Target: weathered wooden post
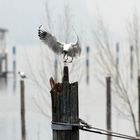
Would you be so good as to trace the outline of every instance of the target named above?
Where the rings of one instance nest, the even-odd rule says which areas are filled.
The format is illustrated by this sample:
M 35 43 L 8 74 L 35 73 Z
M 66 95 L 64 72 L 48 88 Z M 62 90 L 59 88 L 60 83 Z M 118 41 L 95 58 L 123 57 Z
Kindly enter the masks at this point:
M 89 57 L 90 47 L 88 45 L 86 48 L 86 83 L 89 84 L 89 76 L 90 78 L 89 73 Z
M 133 70 L 134 60 L 133 56 L 134 58 L 134 49 L 132 45 L 130 47 L 130 79 L 133 80 Z
M 120 49 L 119 44 L 117 41 L 116 46 L 116 83 L 119 84 L 119 52 L 120 50 L 119 47 Z
M 5 79 L 5 83 L 7 84 L 7 80 L 8 70 L 8 54 L 9 53 L 5 52 L 5 59 L 4 57 L 5 60 L 4 61 L 5 63 L 3 75 Z
M 25 89 L 24 84 L 24 80 L 20 80 L 20 95 L 21 109 L 21 138 L 22 136 L 21 140 L 26 140 L 26 131 L 25 118 L 25 98 L 24 91 Z
M 13 73 L 15 79 L 16 77 L 16 47 L 14 45 L 12 49 L 13 57 Z
M 0 58 L 0 75 L 2 72 L 2 60 Z
M 111 78 L 110 77 L 106 77 L 106 87 L 107 85 L 106 89 L 107 87 L 106 94 L 106 120 L 107 130 L 110 131 L 112 130 L 111 125 L 111 110 L 112 112 L 111 107 Z M 112 138 L 109 134 L 107 137 L 107 140 L 112 140 Z M 111 132 L 110 133 L 111 135 Z
M 140 76 L 138 76 L 138 135 L 140 138 Z
M 79 119 L 78 100 L 78 82 L 77 82 L 70 84 L 69 81 L 69 76 L 68 67 L 66 66 L 64 66 L 63 77 L 62 83 L 55 83 L 51 77 L 50 81 L 52 89 L 51 90 L 52 108 L 52 126 L 53 136 L 53 140 L 79 140 L 79 129 L 76 127 L 71 127 L 71 124 L 77 124 L 79 123 Z

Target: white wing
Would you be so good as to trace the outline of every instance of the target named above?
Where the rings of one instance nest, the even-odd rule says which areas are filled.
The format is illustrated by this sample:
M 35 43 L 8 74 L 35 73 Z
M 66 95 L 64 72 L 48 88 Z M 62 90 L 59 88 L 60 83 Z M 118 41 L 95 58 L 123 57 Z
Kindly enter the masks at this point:
M 78 55 L 80 56 L 81 52 L 81 49 L 78 36 L 77 37 L 77 42 L 75 44 L 71 44 L 73 45 L 69 48 L 68 53 L 69 56 L 74 57 Z
M 44 30 L 41 30 L 39 26 L 38 34 L 39 38 L 51 49 L 57 54 L 61 54 L 63 51 L 63 44 L 57 41 L 55 37 L 48 32 Z

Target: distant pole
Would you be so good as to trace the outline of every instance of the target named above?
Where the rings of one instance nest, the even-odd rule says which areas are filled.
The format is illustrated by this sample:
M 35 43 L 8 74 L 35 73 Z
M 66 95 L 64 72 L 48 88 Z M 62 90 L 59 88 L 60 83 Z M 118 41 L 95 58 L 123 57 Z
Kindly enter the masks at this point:
M 79 140 L 79 130 L 80 129 L 67 126 L 61 125 L 63 123 L 72 124 L 79 123 L 79 118 L 78 99 L 78 82 L 77 82 L 70 84 L 69 81 L 69 76 L 68 67 L 66 66 L 64 66 L 63 78 L 62 83 L 55 83 L 53 79 L 50 80 L 50 82 L 52 86 L 51 92 L 52 106 L 52 126 L 53 136 L 53 140 Z
M 8 66 L 8 55 L 9 54 L 5 53 L 5 68 L 6 76 L 7 78 Z
M 0 58 L 0 75 L 2 72 L 2 60 Z
M 21 140 L 26 140 L 26 131 L 25 118 L 25 95 L 24 90 L 25 92 L 24 80 L 20 80 L 20 95 L 21 109 L 21 138 L 22 136 Z
M 138 132 L 138 137 L 140 137 L 140 76 L 138 76 L 138 127 L 139 125 L 138 129 L 139 127 Z
M 14 45 L 12 50 L 13 56 L 13 73 L 15 79 L 16 76 L 16 47 Z
M 90 47 L 88 45 L 86 48 L 86 83 L 89 84 L 89 55 Z
M 133 46 L 131 44 L 130 49 L 130 79 L 133 80 L 133 60 L 134 62 L 133 57 Z
M 112 111 L 111 106 L 111 78 L 110 77 L 106 77 L 106 120 L 107 130 L 110 131 L 112 130 L 111 125 L 112 125 L 111 122 L 112 117 L 111 116 Z M 111 136 L 107 136 L 107 140 L 112 140 L 112 137 Z
M 116 46 L 116 81 L 118 85 L 119 80 L 118 75 L 119 77 L 119 43 L 117 41 Z

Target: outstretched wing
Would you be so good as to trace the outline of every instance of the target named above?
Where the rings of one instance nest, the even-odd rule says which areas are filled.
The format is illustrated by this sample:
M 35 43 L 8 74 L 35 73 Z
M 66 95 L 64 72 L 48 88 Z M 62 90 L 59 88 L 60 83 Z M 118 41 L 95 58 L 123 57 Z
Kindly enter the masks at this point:
M 39 26 L 38 34 L 39 38 L 51 49 L 57 54 L 61 54 L 63 51 L 63 44 L 57 41 L 55 37 L 48 32 L 44 30 L 41 30 Z
M 74 57 L 78 55 L 80 56 L 81 52 L 81 49 L 78 36 L 77 37 L 77 42 L 74 44 L 71 45 L 73 46 L 69 48 L 68 53 L 69 56 Z
M 75 45 L 73 46 L 70 48 L 69 48 L 68 52 L 68 56 L 74 57 L 78 55 L 80 56 L 81 52 L 81 47 L 79 45 Z

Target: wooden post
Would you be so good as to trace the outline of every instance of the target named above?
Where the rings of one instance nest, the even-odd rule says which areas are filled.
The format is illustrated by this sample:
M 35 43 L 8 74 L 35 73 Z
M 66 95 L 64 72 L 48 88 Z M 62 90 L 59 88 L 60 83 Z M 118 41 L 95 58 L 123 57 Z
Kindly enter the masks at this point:
M 87 86 L 89 83 L 89 55 L 90 47 L 88 45 L 86 48 L 86 80 Z
M 2 74 L 2 60 L 0 58 L 0 74 Z
M 119 43 L 117 41 L 116 46 L 116 83 L 119 84 Z
M 13 57 L 13 73 L 15 79 L 16 77 L 16 47 L 14 45 L 12 49 Z
M 26 140 L 26 131 L 25 118 L 25 101 L 24 88 L 25 90 L 24 84 L 24 80 L 20 80 L 20 92 L 21 96 L 20 94 L 21 108 L 21 138 L 22 136 L 21 140 Z
M 72 124 L 79 123 L 79 118 L 78 101 L 78 82 L 77 82 L 70 84 L 69 81 L 69 77 L 68 68 L 66 65 L 64 68 L 64 73 L 62 83 L 59 83 L 51 82 L 55 84 L 54 85 L 51 91 L 52 107 L 52 122 L 53 140 L 79 140 L 79 130 L 78 128 L 74 128 L 71 130 L 59 125 L 56 125 L 60 127 L 59 128 L 53 125 L 54 123 L 57 124 L 63 123 Z
M 112 130 L 111 125 L 111 78 L 110 77 L 106 77 L 107 90 L 106 91 L 106 111 L 107 109 L 106 114 L 106 120 L 107 130 L 110 131 Z M 112 137 L 111 136 L 107 136 L 107 140 L 112 140 Z
M 7 79 L 8 67 L 8 55 L 9 54 L 5 53 L 5 71 L 6 75 L 5 75 Z
M 134 53 L 133 55 L 134 51 L 133 53 L 134 49 L 132 45 L 130 47 L 130 79 L 133 80 L 133 67 L 134 59 L 133 57 Z
M 138 138 L 140 135 L 140 76 L 138 76 Z

